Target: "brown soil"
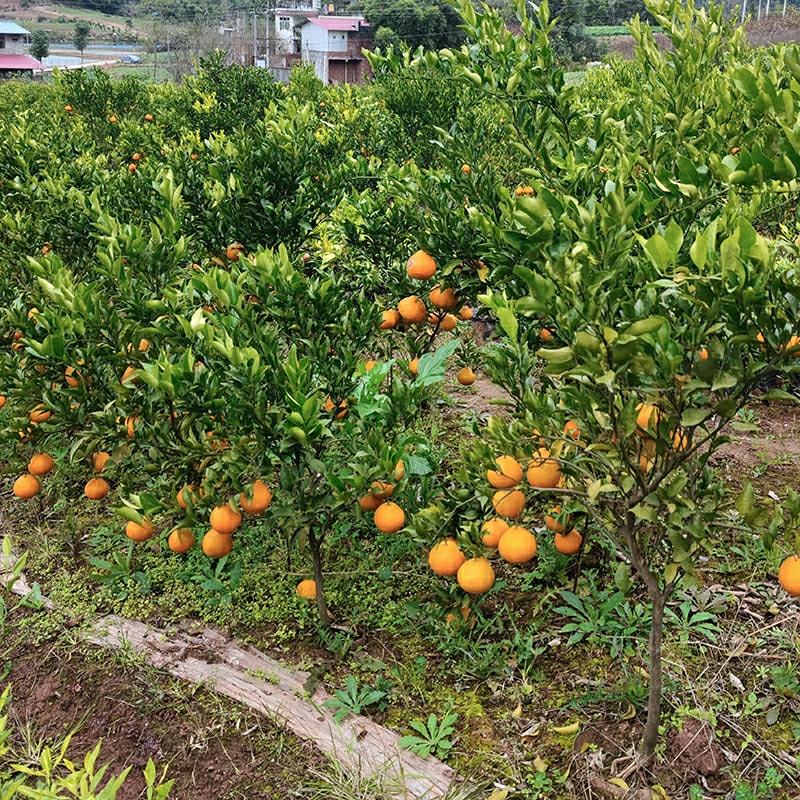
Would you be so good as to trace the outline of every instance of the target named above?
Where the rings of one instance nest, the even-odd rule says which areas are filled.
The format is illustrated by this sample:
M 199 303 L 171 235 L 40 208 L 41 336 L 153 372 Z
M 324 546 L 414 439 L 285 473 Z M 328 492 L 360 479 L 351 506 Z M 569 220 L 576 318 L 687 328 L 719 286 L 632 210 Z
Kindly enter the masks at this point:
M 758 404 L 754 403 L 750 406 L 758 416 L 758 430 L 753 432 L 732 432 L 731 441 L 719 449 L 711 459 L 712 465 L 727 477 L 732 485 L 738 486 L 749 480 L 766 492 L 772 490 L 782 497 L 786 487 L 797 488 L 800 474 L 800 410 L 797 406 L 781 403 Z
M 487 378 L 479 375 L 473 386 L 465 387 L 454 381 L 451 391 L 458 409 L 467 412 L 471 412 L 480 417 L 491 415 L 502 415 L 506 406 L 497 404 L 498 400 L 508 401 L 509 397 L 507 393 Z
M 323 760 L 317 752 L 272 725 L 269 721 L 223 700 L 207 690 L 172 680 L 152 669 L 138 664 L 124 664 L 105 651 L 68 649 L 52 637 L 33 647 L 31 631 L 14 619 L 0 649 L 0 660 L 12 664 L 7 681 L 12 687 L 12 718 L 17 731 L 27 728 L 35 732 L 36 740 L 59 741 L 66 733 L 77 728 L 68 754 L 77 759 L 103 739 L 99 764 L 107 764 L 114 775 L 131 765 L 130 775 L 118 796 L 118 800 L 131 800 L 143 796 L 144 782 L 141 773 L 150 757 L 176 781 L 170 797 L 176 800 L 207 800 L 288 797 Z

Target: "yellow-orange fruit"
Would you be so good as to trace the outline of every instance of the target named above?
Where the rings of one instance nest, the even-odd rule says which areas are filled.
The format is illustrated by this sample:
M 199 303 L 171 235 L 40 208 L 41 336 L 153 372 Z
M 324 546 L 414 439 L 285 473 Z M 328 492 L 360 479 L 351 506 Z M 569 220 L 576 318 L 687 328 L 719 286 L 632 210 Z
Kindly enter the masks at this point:
M 317 593 L 316 581 L 312 579 L 306 579 L 301 581 L 297 584 L 296 591 L 297 596 L 303 599 L 310 600 L 316 599 Z
M 42 476 L 47 474 L 52 471 L 55 463 L 53 458 L 48 453 L 37 453 L 30 459 L 28 466 L 28 471 L 31 475 L 38 476 Z
M 103 451 L 99 451 L 92 454 L 92 464 L 94 471 L 99 473 L 103 471 L 110 457 L 110 453 Z
M 439 330 L 445 332 L 449 332 L 453 330 L 457 327 L 457 319 L 452 313 L 447 313 L 439 322 Z
M 456 575 L 459 569 L 466 559 L 463 552 L 455 538 L 448 538 L 433 546 L 428 555 L 428 562 L 431 569 L 435 574 L 444 577 Z
M 51 418 L 52 412 L 44 408 L 41 404 L 29 412 L 29 419 L 32 424 L 39 424 L 45 422 Z
M 135 152 L 131 157 L 132 161 L 136 162 L 140 161 L 142 157 L 140 152 Z
M 536 537 L 526 528 L 519 526 L 512 526 L 502 535 L 498 544 L 498 551 L 503 558 L 510 563 L 517 564 L 527 563 L 535 556 L 537 549 Z
M 650 429 L 658 426 L 660 415 L 660 411 L 655 405 L 648 403 L 641 403 L 637 405 L 637 433 L 642 435 Z
M 65 381 L 70 388 L 76 388 L 80 385 L 81 375 L 73 366 L 67 366 L 64 373 Z
M 195 539 L 193 532 L 187 528 L 176 528 L 170 534 L 168 538 L 168 546 L 171 551 L 180 554 L 185 554 L 193 547 Z
M 548 343 L 554 341 L 554 337 L 553 332 L 548 329 L 544 327 L 540 329 L 539 336 L 540 341 L 544 343 Z
M 405 462 L 401 459 L 396 463 L 393 474 L 396 481 L 402 481 L 405 475 Z
M 203 537 L 201 544 L 202 549 L 205 555 L 211 558 L 221 558 L 227 555 L 231 552 L 233 544 L 232 537 L 228 534 L 224 534 L 213 528 L 210 528 Z
M 64 107 L 65 112 L 68 113 L 72 113 L 73 111 L 73 106 L 70 104 L 66 104 Z
M 423 280 L 431 278 L 436 273 L 436 262 L 428 253 L 423 250 L 419 250 L 407 260 L 407 273 L 409 277 Z
M 29 474 L 25 474 L 15 479 L 12 489 L 14 495 L 21 499 L 27 500 L 33 497 L 39 493 L 41 489 L 41 484 L 37 477 Z
M 448 625 L 458 622 L 467 622 L 467 621 L 471 614 L 471 609 L 467 606 L 462 606 L 460 609 L 460 616 L 452 611 L 447 613 L 445 619 Z M 472 625 L 468 626 L 472 628 Z
M 419 366 L 420 358 L 415 358 L 408 362 L 408 371 L 414 376 L 418 375 Z
M 113 124 L 117 124 L 118 120 L 117 116 L 112 114 L 108 118 L 109 123 Z
M 679 429 L 674 432 L 672 438 L 674 450 L 686 450 L 689 446 L 689 437 L 687 433 Z
M 403 321 L 410 324 L 419 324 L 425 321 L 427 314 L 427 310 L 423 301 L 418 296 L 412 295 L 401 299 L 397 309 Z
M 492 500 L 493 507 L 496 513 L 500 516 L 508 518 L 515 519 L 519 517 L 524 509 L 525 505 L 525 495 L 519 490 L 499 490 L 494 493 Z
M 454 289 L 450 287 L 443 289 L 440 287 L 436 287 L 429 293 L 429 299 L 432 304 L 438 308 L 448 311 L 454 308 L 457 304 L 458 300 Z
M 121 378 L 121 383 L 134 382 L 139 379 L 135 376 L 136 368 L 132 366 L 127 366 Z
M 532 196 L 535 194 L 534 190 L 531 186 L 527 185 L 518 186 L 515 190 L 515 194 L 517 197 L 526 196 Z
M 242 514 L 227 504 L 215 507 L 210 514 L 210 526 L 221 534 L 231 534 L 239 528 L 242 522 Z
M 378 360 L 370 359 L 364 362 L 364 366 L 365 372 L 371 372 L 378 364 Z
M 533 457 L 528 467 L 527 474 L 528 483 L 534 488 L 545 489 L 553 488 L 557 487 L 561 478 L 561 470 L 558 462 L 554 459 L 550 458 L 550 451 L 545 448 L 540 448 Z
M 565 533 L 565 526 L 556 519 L 556 517 L 561 511 L 561 506 L 555 506 L 552 511 L 552 515 L 545 515 L 545 524 L 547 529 L 555 533 Z
M 796 555 L 791 555 L 784 560 L 780 566 L 778 574 L 778 579 L 781 586 L 790 596 L 795 597 L 800 596 L 800 556 Z
M 580 439 L 581 432 L 579 427 L 577 423 L 573 420 L 568 420 L 565 424 L 563 430 L 565 437 L 570 438 L 576 441 Z
M 523 475 L 523 469 L 520 463 L 512 457 L 507 455 L 503 455 L 496 458 L 495 462 L 497 469 L 488 470 L 486 474 L 489 484 L 496 489 L 509 489 L 518 485 L 522 479 Z
M 138 344 L 138 348 L 139 352 L 148 352 L 150 348 L 150 342 L 146 338 L 142 338 Z
M 391 483 L 380 481 L 374 481 L 371 485 L 371 493 L 375 496 L 382 502 L 384 501 L 393 494 L 395 486 Z
M 258 514 L 262 513 L 268 509 L 272 501 L 273 495 L 269 487 L 261 480 L 256 480 L 251 487 L 251 495 L 252 499 L 248 499 L 245 492 L 239 494 L 239 504 L 242 510 L 251 514 Z
M 232 242 L 226 249 L 226 256 L 228 260 L 233 261 L 237 261 L 244 251 L 244 246 L 237 242 Z
M 402 529 L 405 524 L 405 515 L 403 510 L 400 506 L 393 502 L 385 502 L 378 507 L 374 513 L 374 523 L 379 530 L 384 533 L 393 533 Z
M 457 318 L 462 321 L 466 321 L 472 319 L 473 315 L 473 310 L 469 306 L 463 305 L 457 313 Z
M 358 503 L 362 510 L 370 512 L 370 511 L 374 511 L 384 502 L 375 495 L 371 493 L 369 493 L 359 498 Z
M 476 595 L 485 593 L 494 586 L 495 578 L 494 570 L 488 560 L 483 557 L 467 559 L 459 569 L 457 575 L 457 581 L 460 587 L 467 593 Z
M 155 534 L 155 529 L 151 522 L 145 517 L 140 524 L 133 521 L 128 521 L 125 529 L 125 533 L 128 538 L 137 542 L 142 542 L 151 538 Z
M 7 400 L 6 396 L 0 395 L 0 409 L 1 409 L 6 405 L 7 401 Z
M 91 500 L 100 500 L 106 497 L 110 489 L 108 482 L 101 478 L 92 478 L 85 484 L 84 493 L 87 498 Z
M 125 421 L 126 429 L 128 438 L 133 438 L 135 434 L 135 430 L 138 423 L 139 417 L 135 415 L 129 415 Z
M 136 163 L 130 163 L 128 167 L 128 171 L 131 173 L 135 173 L 136 172 L 138 168 Z
M 565 555 L 573 555 L 579 552 L 582 544 L 582 536 L 578 531 L 573 529 L 568 533 L 556 533 L 554 537 L 554 546 L 557 551 Z
M 468 386 L 474 384 L 476 380 L 476 376 L 473 370 L 469 367 L 464 367 L 459 370 L 456 377 L 458 381 L 461 385 Z
M 487 547 L 496 548 L 502 536 L 509 528 L 509 524 L 499 517 L 485 521 L 482 527 L 482 541 Z
M 464 175 L 468 175 L 472 173 L 471 167 L 467 164 L 463 164 L 461 167 L 461 171 Z
M 379 328 L 383 330 L 393 328 L 400 323 L 401 319 L 400 313 L 394 309 L 390 309 L 382 312 L 382 321 Z
M 181 509 L 186 510 L 190 500 L 193 504 L 195 500 L 194 493 L 194 485 L 190 484 L 185 484 L 176 494 L 176 502 Z
M 708 360 L 709 356 L 709 352 L 708 352 L 707 348 L 701 348 L 697 353 L 698 358 L 700 361 L 704 361 Z
M 347 414 L 347 409 L 348 403 L 346 398 L 339 403 L 337 412 L 335 415 L 335 420 L 342 420 Z M 323 410 L 329 413 L 333 412 L 335 405 L 331 397 L 328 395 L 323 405 Z
M 154 120 L 154 116 L 150 113 L 148 113 L 144 115 L 144 121 L 147 122 L 153 122 Z

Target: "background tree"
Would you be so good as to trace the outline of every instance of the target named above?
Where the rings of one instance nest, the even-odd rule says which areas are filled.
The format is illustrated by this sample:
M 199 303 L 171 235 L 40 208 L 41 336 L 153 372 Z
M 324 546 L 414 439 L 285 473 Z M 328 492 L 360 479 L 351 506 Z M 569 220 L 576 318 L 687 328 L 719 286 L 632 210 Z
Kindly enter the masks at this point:
M 462 40 L 463 36 L 459 28 L 460 20 L 455 10 L 449 4 L 436 2 L 424 5 L 416 0 L 391 0 L 387 3 L 380 0 L 368 0 L 364 7 L 364 14 L 380 34 L 381 45 L 402 43 L 412 48 L 420 46 L 429 49 L 454 46 Z
M 91 28 L 89 24 L 81 21 L 76 23 L 73 36 L 73 46 L 80 52 L 81 58 L 81 62 L 83 62 L 84 51 L 88 43 Z
M 32 34 L 30 52 L 32 57 L 41 62 L 49 55 L 49 39 L 45 30 L 37 30 Z

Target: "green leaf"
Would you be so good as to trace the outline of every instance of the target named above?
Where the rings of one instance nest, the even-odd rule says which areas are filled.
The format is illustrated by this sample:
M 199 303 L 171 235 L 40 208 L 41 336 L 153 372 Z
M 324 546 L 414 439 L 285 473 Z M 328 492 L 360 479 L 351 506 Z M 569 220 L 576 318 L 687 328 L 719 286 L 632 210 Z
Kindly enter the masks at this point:
M 646 240 L 643 246 L 646 253 L 650 258 L 654 265 L 660 270 L 665 270 L 673 260 L 673 253 L 666 239 L 661 234 L 655 233 L 650 239 Z
M 747 518 L 752 508 L 755 501 L 755 493 L 752 484 L 748 481 L 738 495 L 735 501 L 736 510 L 743 519 Z
M 700 424 L 712 415 L 712 411 L 707 408 L 688 408 L 683 413 L 681 417 L 681 427 L 694 427 Z
M 420 358 L 418 372 L 415 383 L 424 386 L 431 385 L 443 381 L 445 376 L 447 360 L 451 357 L 460 344 L 459 340 L 455 339 L 446 343 L 433 352 L 426 353 Z

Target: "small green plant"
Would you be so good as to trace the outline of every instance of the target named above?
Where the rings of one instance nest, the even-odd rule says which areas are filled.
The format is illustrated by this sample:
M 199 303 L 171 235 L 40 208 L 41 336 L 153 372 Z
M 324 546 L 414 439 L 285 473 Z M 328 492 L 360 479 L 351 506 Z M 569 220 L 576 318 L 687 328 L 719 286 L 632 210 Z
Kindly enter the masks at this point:
M 337 722 L 341 722 L 350 714 L 361 714 L 366 707 L 377 704 L 386 696 L 386 692 L 372 687 L 360 685 L 355 676 L 349 675 L 346 681 L 345 688 L 335 692 L 334 696 L 324 703 L 325 707 L 334 711 L 334 718 Z
M 214 562 L 202 561 L 193 567 L 182 572 L 179 576 L 184 580 L 198 584 L 207 594 L 207 603 L 212 607 L 216 607 L 228 605 L 232 602 L 233 594 L 240 585 L 242 572 L 241 563 L 237 560 L 229 560 L 229 556 L 225 556 Z
M 713 612 L 694 609 L 691 600 L 688 598 L 679 604 L 676 611 L 668 607 L 665 612 L 665 623 L 678 631 L 678 636 L 681 642 L 687 643 L 693 635 L 701 636 L 712 642 L 716 641 L 720 631 L 716 616 Z
M 458 714 L 450 712 L 440 721 L 436 714 L 431 714 L 426 721 L 419 719 L 412 720 L 408 725 L 417 733 L 404 736 L 399 741 L 400 746 L 424 758 L 433 755 L 441 759 L 445 758 L 452 749 L 454 744 L 451 738 L 455 732 L 455 724 L 458 719 Z
M 115 552 L 111 555 L 110 560 L 92 557 L 88 561 L 96 571 L 92 575 L 92 579 L 108 587 L 116 597 L 122 600 L 126 599 L 133 588 L 144 594 L 149 593 L 151 586 L 150 577 L 145 573 L 135 568 L 135 563 L 133 546 L 130 542 L 125 552 Z
M 783 780 L 781 773 L 772 766 L 765 771 L 764 775 L 755 785 L 745 784 L 738 784 L 734 791 L 734 800 L 771 800 L 776 797 L 775 790 L 781 788 Z

